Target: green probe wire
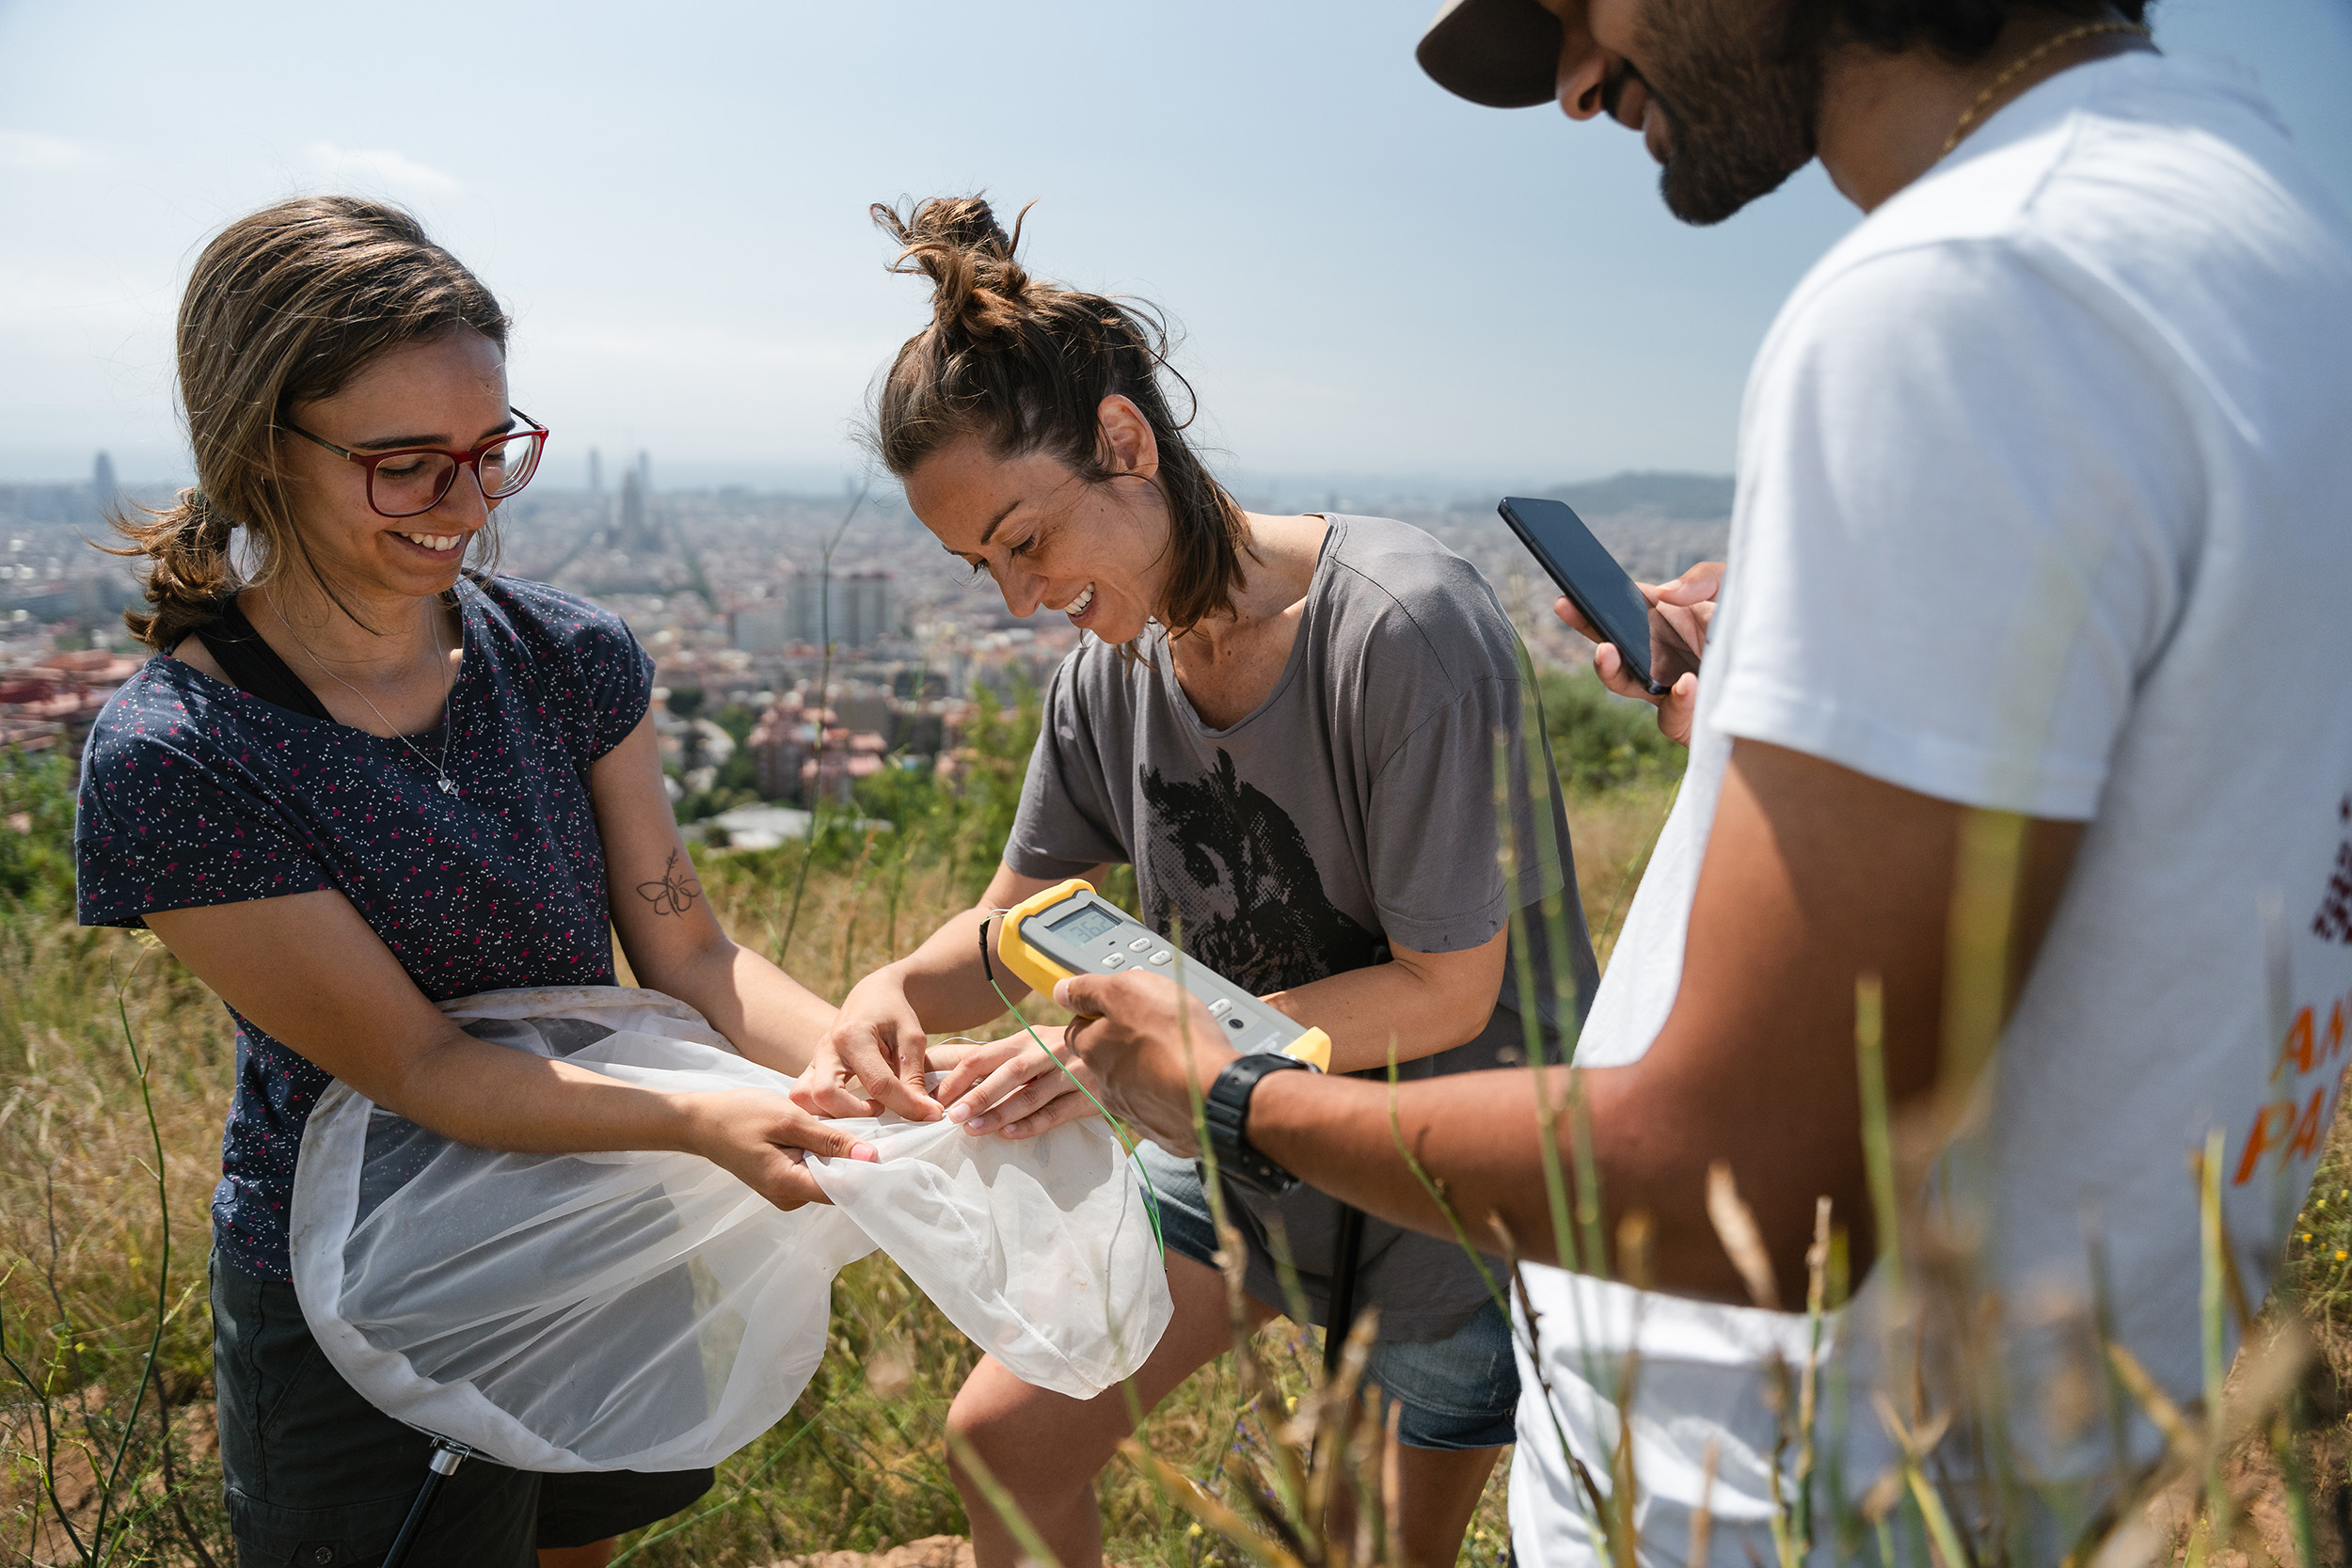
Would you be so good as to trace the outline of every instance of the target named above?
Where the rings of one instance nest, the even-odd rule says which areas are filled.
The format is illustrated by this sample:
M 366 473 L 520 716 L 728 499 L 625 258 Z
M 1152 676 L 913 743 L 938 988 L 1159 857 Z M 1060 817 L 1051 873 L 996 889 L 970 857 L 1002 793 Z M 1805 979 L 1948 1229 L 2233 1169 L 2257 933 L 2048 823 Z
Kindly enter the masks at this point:
M 1032 1040 L 1071 1081 L 1103 1117 L 1126 1152 L 1146 1188 L 1150 1200 L 1147 1210 L 1154 1239 L 1164 1260 L 1166 1253 L 1157 1193 L 1134 1141 L 1119 1119 L 1108 1111 L 1066 1063 L 1041 1040 L 1035 1028 L 998 984 L 988 951 L 988 927 L 1006 911 L 983 918 L 978 937 L 984 973 L 993 991 Z

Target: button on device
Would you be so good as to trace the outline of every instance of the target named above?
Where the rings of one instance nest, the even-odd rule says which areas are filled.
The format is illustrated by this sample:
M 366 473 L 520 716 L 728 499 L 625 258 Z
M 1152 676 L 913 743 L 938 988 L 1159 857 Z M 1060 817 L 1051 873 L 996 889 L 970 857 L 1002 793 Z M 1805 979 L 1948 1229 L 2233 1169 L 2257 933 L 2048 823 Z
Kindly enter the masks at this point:
M 1152 955 L 1149 961 L 1152 965 L 1166 965 L 1171 962 L 1172 957 L 1171 951 L 1164 949 Z
M 1135 940 L 1128 944 L 1129 951 L 1140 953 L 1149 950 L 1153 944 L 1153 939 L 1147 937 Z
M 1221 1017 L 1232 1009 L 1232 1006 L 1231 999 L 1221 998 L 1209 1004 L 1208 1012 L 1214 1017 Z
M 1102 967 L 1107 970 L 1115 970 L 1123 966 L 1126 961 L 1125 958 L 1121 955 L 1114 953 L 1104 958 L 1101 962 Z

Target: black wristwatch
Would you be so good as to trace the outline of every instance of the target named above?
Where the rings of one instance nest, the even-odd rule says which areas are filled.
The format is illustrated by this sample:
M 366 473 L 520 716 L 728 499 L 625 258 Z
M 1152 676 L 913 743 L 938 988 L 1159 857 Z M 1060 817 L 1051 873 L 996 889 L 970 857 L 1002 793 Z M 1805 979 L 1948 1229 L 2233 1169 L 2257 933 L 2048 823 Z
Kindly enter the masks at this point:
M 1281 1196 L 1297 1184 L 1297 1178 L 1250 1146 L 1246 1133 L 1249 1100 L 1259 1081 L 1269 1072 L 1286 1069 L 1316 1070 L 1311 1064 L 1279 1052 L 1261 1052 L 1241 1055 L 1222 1069 L 1206 1094 L 1202 1115 L 1220 1174 L 1266 1196 Z

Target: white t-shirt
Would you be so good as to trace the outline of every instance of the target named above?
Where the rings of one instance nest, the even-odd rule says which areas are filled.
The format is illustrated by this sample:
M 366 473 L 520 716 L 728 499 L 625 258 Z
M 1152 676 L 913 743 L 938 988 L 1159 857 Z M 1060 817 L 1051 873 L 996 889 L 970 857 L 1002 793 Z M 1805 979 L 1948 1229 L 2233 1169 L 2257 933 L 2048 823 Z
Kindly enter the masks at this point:
M 2352 1016 L 2352 222 L 2309 171 L 2252 87 L 2231 69 L 2136 54 L 2066 71 L 1998 112 L 1947 161 L 1881 207 L 1813 268 L 1759 350 L 1745 399 L 1729 570 L 1708 653 L 1687 775 L 1584 1028 L 1580 1061 L 1620 1065 L 1645 1052 L 1676 1001 L 1694 887 L 1735 736 L 1784 745 L 1935 798 L 2090 823 L 2054 924 L 2003 1040 L 1983 1140 L 1969 1158 L 1991 1232 L 1986 1266 L 2015 1327 L 2010 1403 L 2017 1452 L 2043 1477 L 2096 1478 L 2111 1459 L 2104 1418 L 2066 1433 L 2043 1425 L 2057 1346 L 2080 1334 L 2090 1293 L 2086 1227 L 2103 1237 L 2116 1335 L 2177 1400 L 2200 1395 L 2199 1223 L 2185 1156 L 2223 1131 L 2226 1213 L 2249 1291 L 2264 1292 L 2329 1127 Z M 1768 1562 L 1772 1422 L 1759 1362 L 1804 1354 L 1804 1320 L 1664 1298 L 1549 1270 L 1530 1271 L 1550 1402 L 1527 1364 L 1510 1505 L 1519 1560 L 1551 1565 L 1593 1557 L 1559 1430 L 1604 1489 L 1618 1426 L 1602 1390 L 1629 1344 L 1639 1353 L 1634 1451 L 1645 1560 L 1681 1562 L 1707 1443 L 1719 1444 L 1714 1563 Z M 1836 1333 L 1852 1388 L 1849 1495 L 1876 1480 L 1889 1452 L 1868 1398 L 1882 1281 L 1874 1275 Z M 2157 1435 L 2137 1419 L 2129 1441 L 2148 1458 Z

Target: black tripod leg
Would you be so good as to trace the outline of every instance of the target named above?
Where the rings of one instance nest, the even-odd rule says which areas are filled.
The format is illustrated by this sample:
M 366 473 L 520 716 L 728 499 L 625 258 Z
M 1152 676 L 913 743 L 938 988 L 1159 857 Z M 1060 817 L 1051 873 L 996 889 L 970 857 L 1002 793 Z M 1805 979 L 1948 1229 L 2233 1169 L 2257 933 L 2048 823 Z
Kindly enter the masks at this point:
M 1324 1346 L 1324 1382 L 1327 1389 L 1335 1378 L 1355 1316 L 1360 1246 L 1364 1217 L 1355 1207 L 1342 1205 L 1334 1253 L 1334 1269 Z M 1351 1422 L 1343 1419 L 1318 1421 L 1317 1446 L 1339 1438 L 1348 1431 Z
M 380 1568 L 401 1568 L 430 1511 L 435 1498 L 446 1480 L 471 1452 L 465 1446 L 437 1435 L 430 1453 L 428 1473 L 400 1529 L 383 1560 Z
M 1355 1319 L 1359 1254 L 1364 1216 L 1359 1209 L 1343 1205 L 1341 1209 L 1334 1258 L 1335 1265 L 1324 1350 L 1324 1370 L 1327 1382 L 1337 1373 L 1344 1344 Z

